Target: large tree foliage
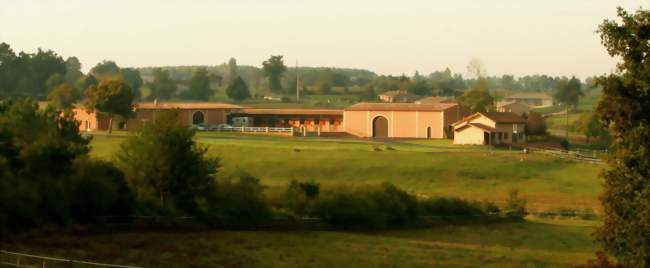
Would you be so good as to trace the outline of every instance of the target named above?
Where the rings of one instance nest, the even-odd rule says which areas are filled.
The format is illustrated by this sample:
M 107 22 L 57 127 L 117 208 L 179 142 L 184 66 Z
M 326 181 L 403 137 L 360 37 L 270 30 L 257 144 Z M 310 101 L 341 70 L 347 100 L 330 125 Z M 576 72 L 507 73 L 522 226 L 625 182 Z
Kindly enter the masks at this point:
M 81 64 L 78 58 L 76 57 L 70 57 L 65 60 L 66 67 L 66 71 L 65 80 L 69 85 L 73 85 L 80 79 L 83 74 L 81 71 Z
M 277 92 L 281 92 L 282 88 L 281 80 L 283 75 L 287 68 L 284 64 L 283 60 L 283 56 L 280 55 L 276 56 L 272 56 L 266 61 L 262 62 L 264 74 L 267 78 L 268 76 L 269 87 L 272 91 Z
M 79 91 L 79 92 L 82 96 L 85 95 L 85 91 L 89 89 L 90 87 L 98 85 L 98 80 L 91 74 L 87 74 L 89 75 L 82 75 L 76 82 L 76 87 Z
M 214 93 L 210 86 L 210 79 L 206 68 L 198 68 L 193 74 L 189 82 L 189 87 L 187 91 L 182 93 L 182 97 L 186 99 L 207 101 Z
M 120 72 L 120 68 L 118 66 L 114 61 L 105 60 L 96 64 L 94 67 L 90 69 L 89 73 L 93 75 L 102 79 L 114 79 L 118 77 Z
M 613 136 L 608 162 L 609 168 L 603 173 L 604 183 L 604 192 L 601 197 L 604 212 L 603 223 L 597 234 L 605 249 L 630 267 L 650 267 L 650 55 L 650 11 L 640 10 L 632 15 L 619 7 L 618 14 L 622 22 L 607 20 L 600 25 L 599 31 L 603 44 L 611 56 L 623 59 L 618 65 L 618 73 L 597 78 L 597 84 L 603 87 L 603 95 L 597 109 L 604 124 L 610 128 Z
M 238 76 L 239 78 L 238 72 L 237 63 L 235 58 L 231 58 L 228 63 L 228 81 L 230 82 L 234 81 Z
M 127 118 L 133 114 L 133 105 L 134 97 L 130 88 L 125 83 L 120 80 L 110 80 L 108 81 L 103 81 L 97 86 L 93 86 L 85 92 L 86 96 L 86 101 L 85 105 L 87 110 L 106 114 L 110 117 L 108 132 L 112 132 L 113 119 L 117 115 L 123 118 Z
M 64 60 L 54 52 L 50 50 L 45 51 L 40 49 L 34 54 L 20 52 L 17 56 L 7 43 L 0 43 L 0 96 L 30 96 L 42 99 L 47 95 L 48 89 L 45 82 L 53 75 L 57 73 L 63 75 L 66 73 L 66 66 Z
M 157 99 L 158 100 L 169 100 L 175 95 L 176 91 L 176 82 L 171 79 L 168 71 L 160 68 L 153 69 L 153 81 L 147 85 L 151 90 L 151 94 L 147 97 L 151 100 Z
M 41 110 L 36 101 L 9 99 L 0 103 L 0 231 L 26 228 L 41 224 L 66 224 L 72 221 L 85 223 L 99 220 L 102 216 L 113 215 L 129 215 L 133 201 L 121 172 L 107 162 L 99 162 L 88 158 L 90 138 L 83 137 L 79 131 L 79 125 L 71 111 L 56 110 L 51 106 Z
M 582 91 L 582 86 L 580 80 L 575 77 L 570 78 L 572 79 L 566 80 L 562 80 L 556 84 L 555 89 L 553 96 L 557 101 L 566 105 L 572 106 L 574 110 L 577 106 L 580 97 L 585 95 Z
M 219 166 L 219 159 L 207 156 L 207 148 L 201 146 L 194 141 L 194 131 L 181 122 L 179 112 L 175 110 L 158 112 L 155 121 L 151 121 L 145 124 L 139 132 L 125 141 L 117 155 L 117 160 L 125 172 L 130 183 L 135 188 L 139 198 L 158 200 L 163 207 L 174 207 L 189 213 L 196 213 L 200 204 L 204 204 L 215 192 L 215 175 Z
M 80 96 L 77 90 L 66 83 L 64 83 L 53 89 L 48 95 L 48 100 L 50 105 L 57 109 L 62 110 L 68 109 L 72 107 L 75 102 L 79 100 Z
M 140 73 L 137 69 L 131 68 L 122 68 L 120 71 L 121 76 L 123 81 L 131 88 L 133 94 L 136 99 L 139 99 L 141 95 L 140 90 L 143 84 L 143 81 L 141 77 Z
M 236 101 L 241 101 L 245 99 L 247 99 L 251 97 L 248 87 L 244 81 L 241 77 L 237 77 L 237 78 L 230 82 L 227 88 L 226 89 L 226 93 L 228 97 Z

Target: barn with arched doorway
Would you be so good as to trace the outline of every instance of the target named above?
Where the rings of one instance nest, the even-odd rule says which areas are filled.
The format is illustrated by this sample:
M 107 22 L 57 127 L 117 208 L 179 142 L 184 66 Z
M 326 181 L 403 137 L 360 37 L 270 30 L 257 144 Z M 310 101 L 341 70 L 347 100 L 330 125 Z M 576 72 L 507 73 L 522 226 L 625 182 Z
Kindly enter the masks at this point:
M 343 119 L 345 131 L 350 134 L 361 137 L 376 138 L 419 138 L 440 139 L 453 137 L 453 132 L 449 132 L 451 124 L 461 119 L 470 113 L 467 109 L 454 103 L 419 104 L 408 103 L 358 103 L 345 109 Z
M 381 116 L 377 116 L 373 119 L 372 126 L 372 137 L 375 138 L 385 138 L 389 137 L 388 134 L 388 121 L 385 117 L 380 115 Z

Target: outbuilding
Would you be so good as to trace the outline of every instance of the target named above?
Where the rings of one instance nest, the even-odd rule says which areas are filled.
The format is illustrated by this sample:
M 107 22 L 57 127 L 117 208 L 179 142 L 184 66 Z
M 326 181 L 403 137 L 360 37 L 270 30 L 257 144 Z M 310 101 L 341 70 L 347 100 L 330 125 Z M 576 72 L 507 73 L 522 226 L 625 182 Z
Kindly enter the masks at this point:
M 453 124 L 454 132 L 454 144 L 489 145 L 520 143 L 527 141 L 524 133 L 526 120 L 519 115 L 509 112 L 490 112 L 488 113 L 475 113 Z
M 361 137 L 371 138 L 416 138 L 439 139 L 452 138 L 453 134 L 452 123 L 457 121 L 469 114 L 469 110 L 455 103 L 416 104 L 412 103 L 359 103 L 344 109 L 343 118 L 345 131 L 350 134 Z

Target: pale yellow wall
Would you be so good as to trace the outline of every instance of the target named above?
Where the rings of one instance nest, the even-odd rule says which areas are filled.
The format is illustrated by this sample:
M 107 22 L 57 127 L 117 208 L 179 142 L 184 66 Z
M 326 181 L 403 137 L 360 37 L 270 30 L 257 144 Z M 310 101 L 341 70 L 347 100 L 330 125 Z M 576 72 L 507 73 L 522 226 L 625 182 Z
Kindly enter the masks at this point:
M 443 117 L 442 112 L 426 112 L 404 111 L 344 111 L 344 117 L 345 131 L 353 135 L 364 137 L 372 137 L 372 121 L 378 116 L 384 116 L 388 121 L 388 136 L 394 138 L 427 138 L 427 127 L 431 127 L 431 138 L 439 139 L 443 138 Z
M 495 122 L 490 119 L 482 115 L 478 117 L 469 121 L 469 122 L 474 123 L 479 123 L 490 127 L 495 128 L 496 126 Z
M 454 139 L 454 144 L 477 145 L 482 145 L 484 140 L 484 131 L 476 127 L 470 126 L 460 131 L 455 132 Z

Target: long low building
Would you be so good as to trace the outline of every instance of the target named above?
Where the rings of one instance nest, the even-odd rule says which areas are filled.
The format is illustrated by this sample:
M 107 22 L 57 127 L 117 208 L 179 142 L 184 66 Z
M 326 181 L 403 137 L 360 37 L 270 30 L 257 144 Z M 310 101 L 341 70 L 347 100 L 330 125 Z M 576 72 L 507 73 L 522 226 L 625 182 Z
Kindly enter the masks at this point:
M 134 130 L 149 120 L 155 120 L 156 114 L 164 110 L 177 109 L 180 113 L 180 119 L 183 124 L 215 126 L 226 124 L 237 126 L 270 127 L 291 127 L 310 132 L 343 132 L 360 137 L 371 138 L 421 138 L 438 139 L 453 138 L 454 132 L 451 124 L 470 114 L 469 110 L 455 103 L 416 104 L 410 103 L 359 103 L 342 110 L 333 109 L 255 108 L 223 103 L 195 102 L 141 102 L 134 106 L 135 115 L 124 122 L 117 122 L 114 128 L 119 129 Z M 95 113 L 90 113 L 81 108 L 76 108 L 76 119 L 81 122 L 80 129 L 86 131 L 107 130 L 109 121 L 107 116 Z

